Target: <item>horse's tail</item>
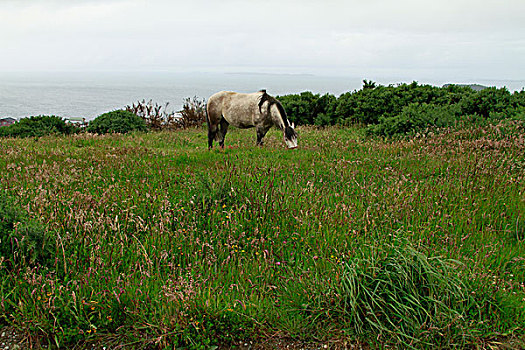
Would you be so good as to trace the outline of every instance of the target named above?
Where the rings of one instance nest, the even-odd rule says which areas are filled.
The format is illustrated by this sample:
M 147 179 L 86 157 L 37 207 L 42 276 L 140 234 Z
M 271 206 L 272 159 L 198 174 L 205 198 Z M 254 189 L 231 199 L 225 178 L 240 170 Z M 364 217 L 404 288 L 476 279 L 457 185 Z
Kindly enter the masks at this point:
M 211 132 L 212 126 L 211 120 L 210 120 L 208 112 L 208 105 L 207 103 L 205 110 L 205 116 L 208 129 L 209 133 Z M 219 129 L 218 124 L 215 131 L 213 131 L 214 135 L 214 140 L 218 142 L 221 140 L 221 132 Z
M 208 114 L 208 104 L 206 104 L 205 111 L 205 117 L 208 129 L 209 129 L 210 125 L 210 122 Z

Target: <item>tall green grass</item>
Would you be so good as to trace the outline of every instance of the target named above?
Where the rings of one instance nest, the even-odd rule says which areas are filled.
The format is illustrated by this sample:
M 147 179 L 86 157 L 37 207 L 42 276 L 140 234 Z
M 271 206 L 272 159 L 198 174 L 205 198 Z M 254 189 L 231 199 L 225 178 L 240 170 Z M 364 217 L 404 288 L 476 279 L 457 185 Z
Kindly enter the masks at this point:
M 44 264 L 35 259 L 17 260 L 6 253 L 0 265 L 1 323 L 18 327 L 32 337 L 59 346 L 95 343 L 139 348 L 180 346 L 198 348 L 273 337 L 286 337 L 304 341 L 361 341 L 376 346 L 390 345 L 419 348 L 473 346 L 493 341 L 509 342 L 523 339 L 525 292 L 524 140 L 521 123 L 507 123 L 502 125 L 453 129 L 399 141 L 383 141 L 363 138 L 362 130 L 299 128 L 300 148 L 293 151 L 285 149 L 278 131 L 268 133 L 265 148 L 255 147 L 255 132 L 232 130 L 225 149 L 206 150 L 206 130 L 104 136 L 82 135 L 33 139 L 0 139 L 0 194 L 45 228 L 46 237 L 53 237 L 51 255 Z

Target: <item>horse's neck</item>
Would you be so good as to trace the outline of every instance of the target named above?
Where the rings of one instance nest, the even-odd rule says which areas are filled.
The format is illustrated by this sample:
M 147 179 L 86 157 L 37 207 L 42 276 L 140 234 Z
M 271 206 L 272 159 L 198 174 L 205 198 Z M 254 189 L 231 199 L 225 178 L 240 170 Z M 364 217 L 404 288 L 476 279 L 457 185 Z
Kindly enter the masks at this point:
M 282 115 L 279 110 L 277 106 L 273 105 L 270 108 L 270 114 L 275 126 L 279 128 L 280 130 L 284 131 L 284 130 L 287 125 L 288 124 L 286 119 Z

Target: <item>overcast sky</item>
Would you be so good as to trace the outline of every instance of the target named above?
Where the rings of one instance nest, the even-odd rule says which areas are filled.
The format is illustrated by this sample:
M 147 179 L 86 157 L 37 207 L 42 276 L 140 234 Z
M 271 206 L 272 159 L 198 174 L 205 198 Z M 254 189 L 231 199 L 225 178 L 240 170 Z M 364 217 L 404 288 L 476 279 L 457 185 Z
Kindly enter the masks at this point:
M 525 0 L 258 0 L 184 0 L 0 0 L 0 71 L 183 71 L 298 73 L 325 75 L 390 76 L 416 80 L 426 78 L 449 80 L 460 79 L 525 79 Z

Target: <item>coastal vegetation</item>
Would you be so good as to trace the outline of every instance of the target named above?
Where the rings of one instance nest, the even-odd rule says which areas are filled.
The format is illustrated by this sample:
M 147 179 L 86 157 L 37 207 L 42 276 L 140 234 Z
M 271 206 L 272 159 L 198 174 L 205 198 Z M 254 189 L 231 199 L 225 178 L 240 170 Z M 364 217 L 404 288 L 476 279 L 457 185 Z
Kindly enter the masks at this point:
M 291 119 L 297 124 L 322 126 L 335 125 L 352 125 L 359 124 L 367 127 L 367 134 L 391 137 L 420 132 L 428 128 L 451 126 L 461 123 L 470 123 L 474 121 L 482 123 L 490 123 L 509 118 L 525 120 L 525 90 L 511 93 L 505 88 L 490 87 L 476 91 L 468 86 L 448 85 L 442 88 L 428 85 L 420 85 L 416 83 L 384 86 L 365 80 L 362 90 L 344 93 L 338 97 L 328 94 L 322 95 L 306 92 L 279 97 Z
M 120 133 L 124 134 L 133 131 L 147 131 L 147 126 L 145 120 L 133 113 L 126 110 L 115 110 L 117 111 L 108 112 L 99 116 L 89 123 L 87 128 L 87 132 L 99 134 L 116 133 Z
M 75 125 L 66 123 L 63 119 L 57 116 L 35 116 L 28 118 L 23 118 L 18 122 L 9 126 L 0 127 L 0 137 L 38 137 L 53 134 L 60 134 L 69 135 L 78 132 L 79 130 Z
M 18 328 L 32 344 L 65 347 L 183 348 L 206 349 L 244 343 L 261 344 L 279 340 L 341 348 L 359 344 L 371 347 L 425 348 L 524 347 L 525 307 L 525 138 L 523 114 L 524 92 L 510 93 L 504 89 L 486 89 L 477 93 L 462 87 L 433 88 L 416 84 L 384 88 L 366 81 L 364 89 L 338 98 L 307 93 L 280 98 L 291 119 L 299 123 L 299 149 L 285 150 L 280 131 L 270 130 L 264 147 L 255 147 L 253 130 L 231 129 L 225 149 L 207 150 L 207 131 L 201 127 L 153 132 L 54 134 L 37 138 L 0 137 L 0 325 Z M 339 114 L 337 121 L 309 127 L 310 121 L 331 120 Z M 406 91 L 403 104 L 394 97 L 400 90 Z M 316 115 L 306 113 L 313 104 L 319 107 Z
M 371 81 L 364 80 L 362 89 L 341 94 L 339 97 L 329 94 L 320 95 L 307 91 L 297 94 L 277 96 L 287 112 L 289 120 L 298 125 L 314 125 L 319 127 L 334 126 L 362 126 L 368 136 L 396 138 L 423 132 L 430 129 L 472 124 L 484 125 L 497 123 L 504 119 L 525 120 L 525 90 L 510 92 L 506 88 L 502 88 L 448 84 L 442 87 L 414 83 L 383 86 Z M 161 105 L 152 101 L 143 100 L 119 110 L 106 113 L 92 120 L 87 128 L 88 132 L 101 133 L 111 132 L 124 133 L 135 130 L 173 130 L 201 126 L 206 122 L 205 109 L 205 100 L 196 97 L 184 99 L 181 111 L 177 112 L 168 109 L 169 104 Z M 39 116 L 23 119 L 21 125 L 0 128 L 0 136 L 21 137 L 30 137 L 61 133 L 67 135 L 81 130 L 60 125 L 66 123 L 57 117 Z M 132 114 L 140 118 L 142 122 L 130 115 Z

